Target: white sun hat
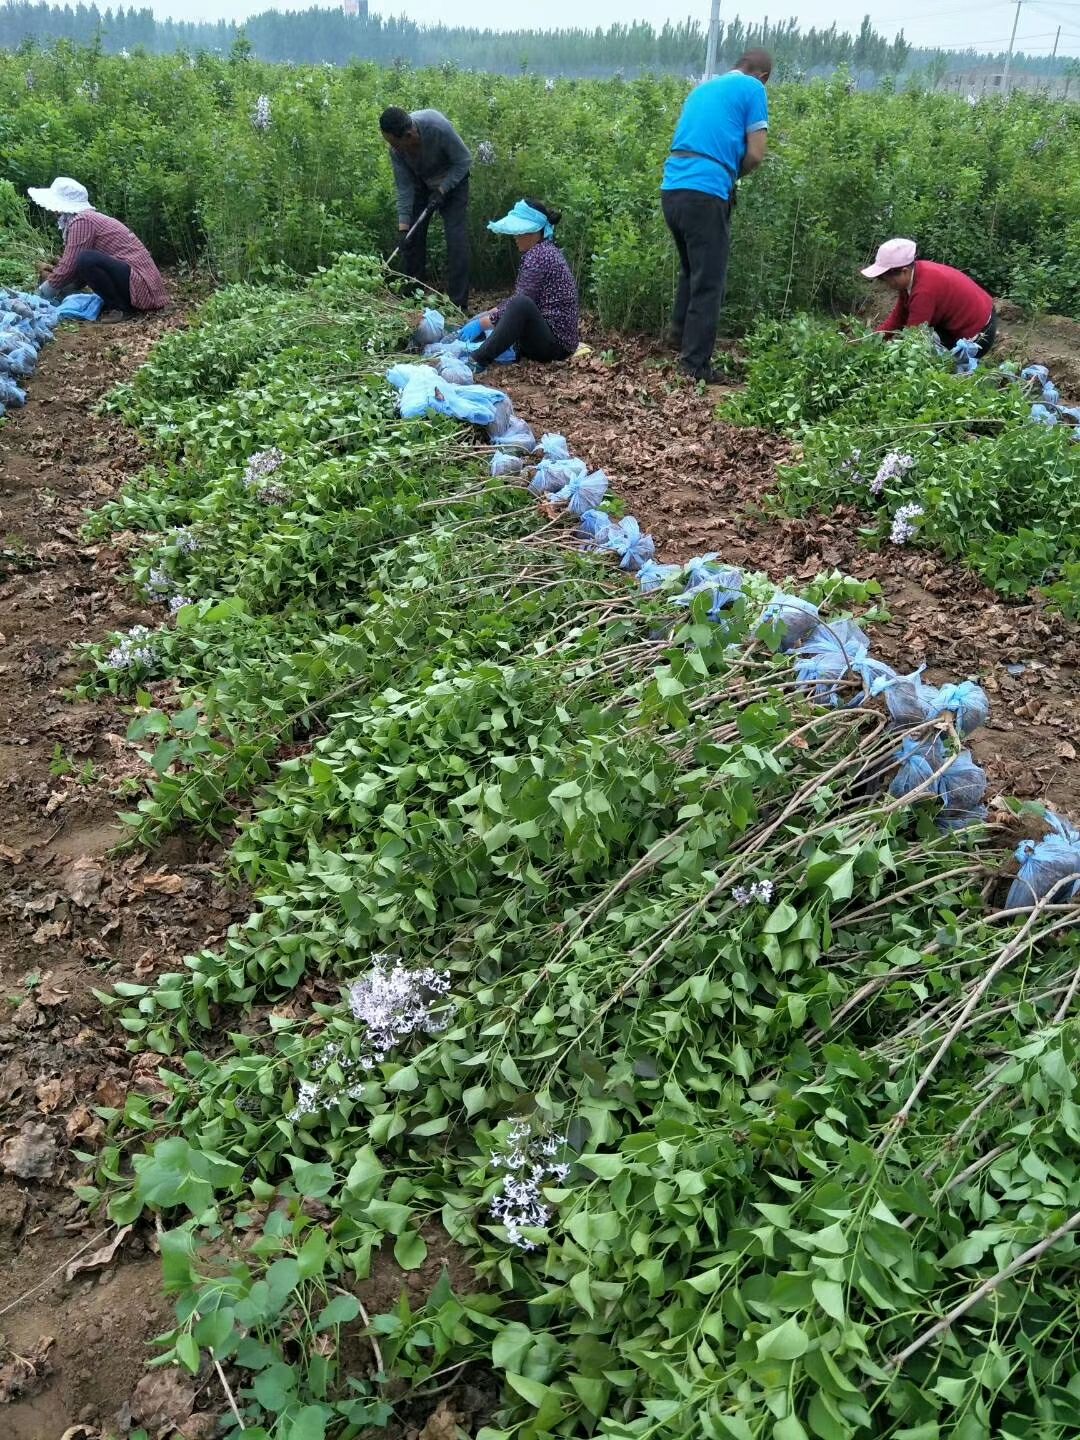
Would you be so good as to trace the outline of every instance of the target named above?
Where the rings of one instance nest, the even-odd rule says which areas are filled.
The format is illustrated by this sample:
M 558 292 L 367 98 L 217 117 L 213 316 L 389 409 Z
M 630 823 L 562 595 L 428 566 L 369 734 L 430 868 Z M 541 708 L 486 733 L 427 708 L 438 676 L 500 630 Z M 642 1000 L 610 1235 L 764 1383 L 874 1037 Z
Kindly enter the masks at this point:
M 78 182 L 68 177 L 56 177 L 49 188 L 29 187 L 27 193 L 36 204 L 49 211 L 64 214 L 77 214 L 92 208 L 86 188 Z

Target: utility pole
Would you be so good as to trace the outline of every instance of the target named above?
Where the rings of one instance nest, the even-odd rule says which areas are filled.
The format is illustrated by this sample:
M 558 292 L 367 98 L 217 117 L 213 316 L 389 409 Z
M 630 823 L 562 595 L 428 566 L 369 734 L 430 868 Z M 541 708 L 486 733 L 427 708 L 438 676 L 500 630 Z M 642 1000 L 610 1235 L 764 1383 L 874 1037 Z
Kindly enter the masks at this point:
M 1016 0 L 1016 9 L 1012 31 L 1002 79 L 1002 92 L 1007 95 L 1011 65 L 1022 0 Z
M 711 0 L 711 7 L 705 67 L 705 80 L 711 79 L 715 73 L 719 33 L 720 0 Z
M 1051 66 L 1055 62 L 1061 33 L 1061 27 L 1059 24 L 1056 34 L 1051 57 Z

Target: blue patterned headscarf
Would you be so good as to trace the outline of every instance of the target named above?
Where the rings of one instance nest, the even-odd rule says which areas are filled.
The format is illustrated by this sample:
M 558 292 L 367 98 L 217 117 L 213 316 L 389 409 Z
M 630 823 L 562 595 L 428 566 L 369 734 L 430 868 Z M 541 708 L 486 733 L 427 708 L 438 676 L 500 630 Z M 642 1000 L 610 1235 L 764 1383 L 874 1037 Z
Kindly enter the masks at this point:
M 554 233 L 554 227 L 544 214 L 521 198 L 505 216 L 498 220 L 489 222 L 487 228 L 494 233 L 516 236 L 542 231 L 545 239 L 551 239 Z

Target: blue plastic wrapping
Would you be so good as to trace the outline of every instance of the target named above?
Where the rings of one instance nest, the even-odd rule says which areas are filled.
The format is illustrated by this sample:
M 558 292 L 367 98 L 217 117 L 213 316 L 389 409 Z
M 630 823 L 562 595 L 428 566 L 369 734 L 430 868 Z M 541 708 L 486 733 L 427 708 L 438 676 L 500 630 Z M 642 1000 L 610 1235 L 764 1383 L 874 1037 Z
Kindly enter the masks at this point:
M 655 557 L 655 544 L 652 536 L 641 531 L 638 521 L 632 516 L 628 516 L 616 524 L 612 525 L 605 542 L 605 547 L 620 557 L 620 568 L 635 573 L 647 562 Z
M 414 331 L 410 341 L 418 350 L 442 340 L 445 333 L 445 319 L 441 312 L 427 307 L 424 312 L 420 323 Z
M 978 345 L 975 340 L 962 338 L 958 340 L 952 349 L 951 354 L 957 359 L 957 373 L 964 376 L 973 374 L 978 366 Z
M 1058 387 L 1052 381 L 1048 380 L 1043 384 L 1042 396 L 1043 400 L 1048 406 L 1055 407 L 1059 405 L 1061 397 Z
M 929 785 L 930 778 L 945 764 L 945 753 L 940 737 L 935 736 L 926 739 L 904 738 L 897 753 L 898 769 L 889 787 L 889 795 L 897 799 L 903 798 L 924 787 L 917 798 L 928 798 L 937 793 L 937 784 Z
M 585 461 L 576 458 L 556 459 L 545 458 L 536 467 L 529 488 L 534 495 L 554 495 L 575 480 L 579 482 L 589 474 Z
M 673 579 L 681 573 L 683 567 L 677 564 L 664 564 L 651 560 L 645 562 L 637 572 L 637 580 L 643 594 L 651 594 L 662 588 L 669 579 Z
M 570 458 L 569 446 L 565 436 L 557 433 L 546 433 L 541 436 L 537 448 L 547 459 L 555 461 L 566 460 Z
M 562 488 L 548 496 L 552 504 L 567 504 L 568 513 L 576 517 L 582 516 L 585 512 L 598 506 L 607 493 L 608 481 L 605 474 L 601 469 L 589 474 L 574 474 Z M 574 465 L 571 461 L 553 462 L 562 465 Z
M 1046 819 L 1051 831 L 1039 841 L 1025 840 L 1015 850 L 1015 857 L 1020 863 L 1019 871 L 1010 888 L 1006 901 L 1006 908 L 1030 908 L 1040 900 L 1048 897 L 1052 903 L 1064 903 L 1080 896 L 1080 831 L 1051 811 L 1046 811 Z
M 986 819 L 987 811 L 982 803 L 987 787 L 986 772 L 976 764 L 969 751 L 965 750 L 956 756 L 937 782 L 936 788 L 944 807 L 937 821 L 940 829 L 957 830 Z
M 1023 368 L 1020 373 L 1020 380 L 1043 384 L 1049 379 L 1049 372 L 1046 366 L 1038 364 L 1032 364 Z
M 444 355 L 437 360 L 436 369 L 442 378 L 454 384 L 463 385 L 471 385 L 474 380 L 473 372 L 463 360 L 450 355 Z
M 958 684 L 945 684 L 935 691 L 929 707 L 928 719 L 951 713 L 955 716 L 955 726 L 959 734 L 966 737 L 986 723 L 990 712 L 990 703 L 985 691 L 972 681 L 965 681 Z
M 841 700 L 840 681 L 851 672 L 856 663 L 865 659 L 869 650 L 869 640 L 853 621 L 840 619 L 830 625 L 818 624 L 795 654 L 794 665 L 796 676 L 801 685 L 806 687 L 817 702 L 837 707 Z
M 931 707 L 936 699 L 936 690 L 922 681 L 924 667 L 920 667 L 909 675 L 897 677 L 884 692 L 887 709 L 893 722 L 900 727 L 908 728 L 925 722 L 930 716 Z
M 26 392 L 16 384 L 14 380 L 4 374 L 0 374 L 0 400 L 6 407 L 15 408 L 23 406 L 26 402 Z
M 71 295 L 64 299 L 58 307 L 58 318 L 92 322 L 97 320 L 103 308 L 103 299 L 94 293 Z
M 598 550 L 604 547 L 612 526 L 611 517 L 605 512 L 596 508 L 586 510 L 580 517 L 578 529 L 579 536 L 592 543 L 587 548 Z
M 524 463 L 521 457 L 497 451 L 491 456 L 490 467 L 490 474 L 494 477 L 514 476 L 521 473 Z
M 497 408 L 506 398 L 502 392 L 480 385 L 461 386 L 443 379 L 427 364 L 397 364 L 386 373 L 389 383 L 401 392 L 399 396 L 399 410 L 404 419 L 416 419 L 438 414 L 480 425 L 491 425 L 495 418 Z
M 1040 403 L 1031 406 L 1030 418 L 1032 422 L 1041 424 L 1051 427 L 1059 424 L 1059 418 L 1057 412 Z
M 783 630 L 779 647 L 785 653 L 794 650 L 807 639 L 818 623 L 819 613 L 817 606 L 804 598 L 790 595 L 778 591 L 762 612 L 761 628 L 775 625 Z

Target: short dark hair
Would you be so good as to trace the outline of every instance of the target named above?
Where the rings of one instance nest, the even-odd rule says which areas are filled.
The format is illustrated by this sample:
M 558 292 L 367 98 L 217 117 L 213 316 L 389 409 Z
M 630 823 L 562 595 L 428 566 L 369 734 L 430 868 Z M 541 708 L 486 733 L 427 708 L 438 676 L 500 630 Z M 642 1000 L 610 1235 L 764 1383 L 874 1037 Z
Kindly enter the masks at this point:
M 526 196 L 525 200 L 528 205 L 545 216 L 549 223 L 554 227 L 560 223 L 562 216 L 561 211 L 550 206 L 538 198 Z
M 410 114 L 402 108 L 395 106 L 385 108 L 379 119 L 379 128 L 382 133 L 398 139 L 404 137 L 411 128 L 412 122 Z
M 771 75 L 773 68 L 773 58 L 768 50 L 758 47 L 752 47 L 742 54 L 735 67 L 743 72 L 763 75 L 767 77 Z

